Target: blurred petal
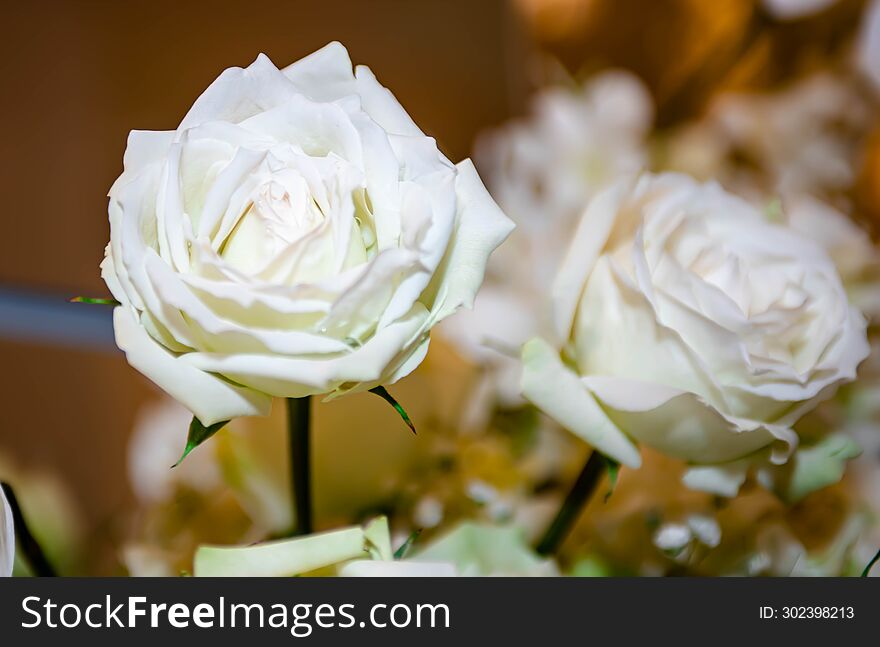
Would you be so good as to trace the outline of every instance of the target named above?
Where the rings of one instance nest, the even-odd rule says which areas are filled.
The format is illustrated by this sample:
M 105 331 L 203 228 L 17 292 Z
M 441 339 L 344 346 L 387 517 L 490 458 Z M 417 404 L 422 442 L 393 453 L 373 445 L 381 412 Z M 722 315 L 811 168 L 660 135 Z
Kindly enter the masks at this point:
M 343 577 L 455 577 L 459 574 L 453 564 L 445 562 L 410 561 L 357 560 L 345 564 L 340 570 L 339 575 Z
M 502 527 L 464 522 L 416 553 L 414 557 L 418 562 L 433 561 L 452 563 L 463 576 L 550 576 L 559 574 L 552 560 L 540 558 L 526 543 L 523 534 L 516 527 Z
M 200 546 L 196 552 L 194 564 L 194 577 L 278 577 L 298 575 L 341 562 L 365 556 L 366 551 L 364 530 L 358 526 L 291 539 L 268 542 L 244 547 Z
M 683 483 L 691 489 L 733 498 L 738 493 L 739 489 L 745 481 L 750 465 L 749 460 L 740 460 L 735 462 L 719 465 L 699 466 L 690 468 L 684 475 L 682 479 Z

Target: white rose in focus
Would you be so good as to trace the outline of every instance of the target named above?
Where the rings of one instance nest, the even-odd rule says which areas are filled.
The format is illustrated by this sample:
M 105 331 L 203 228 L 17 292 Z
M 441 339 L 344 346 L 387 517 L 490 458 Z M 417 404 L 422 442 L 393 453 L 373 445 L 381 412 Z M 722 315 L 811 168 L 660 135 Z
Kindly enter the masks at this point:
M 392 383 L 416 368 L 426 353 L 430 328 L 462 306 L 470 306 L 481 282 L 488 256 L 513 228 L 485 190 L 470 161 L 452 165 L 365 66 L 354 71 L 344 46 L 333 43 L 280 71 L 262 54 L 250 67 L 227 69 L 198 99 L 175 132 L 133 131 L 129 138 L 124 172 L 110 190 L 111 235 L 101 273 L 120 305 L 114 312 L 116 339 L 130 363 L 190 409 L 204 425 L 243 415 L 267 414 L 272 396 L 335 395 Z
M 641 464 L 636 441 L 700 466 L 724 463 L 766 451 L 774 463 L 784 462 L 799 439 L 790 426 L 819 400 L 829 396 L 839 384 L 854 379 L 857 367 L 868 353 L 864 319 L 849 303 L 832 261 L 821 247 L 787 228 L 769 223 L 756 209 L 713 184 L 700 184 L 685 176 L 668 174 L 621 182 L 598 195 L 589 205 L 552 289 L 557 344 L 535 338 L 523 347 L 523 389 L 525 396 L 552 417 L 611 458 L 632 467 Z
M 12 575 L 14 565 L 15 553 L 15 540 L 14 525 L 12 511 L 5 494 L 4 490 L 0 487 L 0 577 L 8 577 Z

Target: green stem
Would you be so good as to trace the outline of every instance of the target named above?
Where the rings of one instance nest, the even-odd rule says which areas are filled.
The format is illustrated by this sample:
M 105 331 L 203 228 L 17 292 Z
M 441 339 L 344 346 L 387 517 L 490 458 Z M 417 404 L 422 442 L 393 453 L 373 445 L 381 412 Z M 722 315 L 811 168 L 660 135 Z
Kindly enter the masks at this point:
M 878 551 L 867 565 L 861 574 L 861 577 L 867 577 L 869 574 L 872 568 L 880 559 L 880 549 Z
M 287 398 L 289 449 L 290 447 L 290 478 L 291 482 L 294 525 L 292 535 L 297 536 L 310 534 L 313 530 L 312 495 L 311 488 L 310 413 L 311 397 Z
M 601 478 L 605 462 L 604 458 L 599 452 L 593 451 L 590 455 L 583 468 L 565 499 L 555 518 L 537 545 L 536 550 L 540 555 L 550 555 L 556 553 L 570 532 L 582 510 L 594 493 Z
M 11 486 L 4 482 L 0 482 L 0 486 L 5 494 L 12 513 L 14 529 L 18 540 L 18 545 L 25 557 L 35 576 L 42 577 L 55 577 L 57 574 L 46 557 L 41 547 L 32 534 L 26 522 L 16 496 Z

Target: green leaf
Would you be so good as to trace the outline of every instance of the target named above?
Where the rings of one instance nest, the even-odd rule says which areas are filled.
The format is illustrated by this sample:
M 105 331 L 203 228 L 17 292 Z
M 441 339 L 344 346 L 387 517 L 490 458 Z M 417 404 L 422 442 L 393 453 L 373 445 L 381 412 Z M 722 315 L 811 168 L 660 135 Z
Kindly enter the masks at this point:
M 395 551 L 393 556 L 395 560 L 399 560 L 403 558 L 420 535 L 422 533 L 422 529 L 417 529 L 411 534 L 409 536 L 401 546 Z
M 206 427 L 194 416 L 190 424 L 185 448 L 180 458 L 171 468 L 177 467 L 188 455 L 191 451 L 208 439 L 227 424 L 229 420 L 219 422 L 207 427 Z
M 111 298 L 97 298 L 79 296 L 69 299 L 69 303 L 80 303 L 96 305 L 108 305 L 115 306 L 120 305 L 120 302 Z
M 604 456 L 609 480 L 609 488 L 604 497 L 604 502 L 607 502 L 613 493 L 617 483 L 620 468 L 620 464 L 612 459 Z
M 860 455 L 861 449 L 855 441 L 843 434 L 833 434 L 824 438 L 814 445 L 799 448 L 786 467 L 788 474 L 788 483 L 782 486 L 783 493 L 788 502 L 796 503 L 812 492 L 839 482 L 843 476 L 847 461 Z
M 415 427 L 408 415 L 401 405 L 396 400 L 382 385 L 369 390 L 370 392 L 379 396 L 389 403 L 398 413 L 414 434 L 416 433 Z

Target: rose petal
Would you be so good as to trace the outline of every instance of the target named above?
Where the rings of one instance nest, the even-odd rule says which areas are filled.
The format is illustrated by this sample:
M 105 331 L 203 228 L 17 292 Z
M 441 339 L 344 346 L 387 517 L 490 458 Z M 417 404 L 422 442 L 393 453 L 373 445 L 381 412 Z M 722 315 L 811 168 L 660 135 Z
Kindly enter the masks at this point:
M 152 380 L 170 395 L 186 406 L 206 426 L 236 417 L 252 415 L 268 415 L 271 405 L 271 397 L 244 387 L 234 385 L 223 379 L 200 370 L 181 360 L 187 355 L 175 356 L 151 338 L 137 321 L 132 310 L 126 307 L 116 307 L 113 314 L 116 343 L 126 354 L 129 364 Z
M 470 159 L 466 159 L 457 165 L 456 193 L 459 204 L 459 218 L 446 255 L 428 290 L 435 294 L 431 316 L 430 325 L 440 321 L 462 307 L 472 308 L 475 296 L 483 280 L 488 257 L 507 237 L 513 229 L 514 225 L 497 206 L 480 179 Z
M 523 373 L 522 378 L 522 394 L 553 419 L 586 441 L 603 454 L 627 466 L 640 467 L 641 459 L 637 448 L 603 411 L 587 388 L 583 385 L 578 376 L 564 366 L 555 351 L 544 341 L 536 338 L 526 343 L 522 350 Z

